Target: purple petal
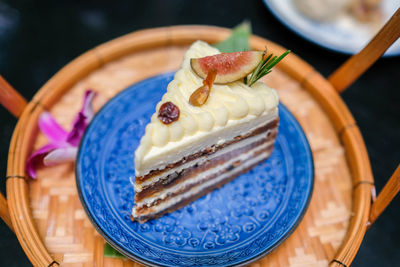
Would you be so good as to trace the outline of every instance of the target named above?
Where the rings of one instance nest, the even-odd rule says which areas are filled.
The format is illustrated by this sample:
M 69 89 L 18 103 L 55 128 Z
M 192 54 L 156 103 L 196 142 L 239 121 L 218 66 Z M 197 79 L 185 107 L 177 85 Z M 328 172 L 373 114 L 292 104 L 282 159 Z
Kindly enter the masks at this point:
M 70 133 L 69 133 L 67 138 L 67 142 L 74 146 L 78 146 L 81 139 L 83 135 L 85 130 L 92 119 L 93 117 L 92 101 L 94 97 L 97 94 L 93 91 L 89 90 L 85 92 L 85 96 L 83 105 L 81 110 L 77 115 L 75 119 L 73 124 L 73 128 Z
M 77 148 L 86 128 L 92 119 L 94 114 L 92 104 L 93 99 L 96 94 L 93 90 L 86 91 L 82 107 L 74 120 L 73 129 L 68 133 L 62 128 L 48 112 L 43 112 L 39 119 L 39 126 L 44 135 L 49 139 L 50 143 L 42 147 L 31 155 L 27 160 L 26 169 L 27 173 L 33 178 L 37 178 L 36 169 L 40 163 L 48 166 L 63 162 L 74 160 L 77 153 Z
M 92 119 L 94 115 L 93 107 L 92 106 L 92 102 L 97 93 L 91 90 L 87 90 L 85 93 L 84 102 L 82 108 L 80 112 L 84 114 L 82 115 L 85 115 L 87 124 L 89 124 Z
M 38 165 L 42 163 L 42 159 L 46 156 L 47 153 L 62 146 L 60 143 L 50 143 L 45 145 L 36 151 L 32 154 L 30 156 L 27 161 L 26 168 L 26 170 L 29 176 L 33 178 L 37 177 L 36 171 L 36 167 L 38 167 Z M 65 142 L 64 145 L 66 145 Z
M 77 147 L 67 146 L 69 147 L 58 148 L 54 150 L 49 153 L 44 157 L 43 162 L 45 166 L 51 166 L 56 164 L 61 163 L 72 161 L 74 161 L 76 157 L 77 153 Z
M 43 134 L 52 142 L 56 142 L 65 141 L 67 138 L 68 134 L 55 120 L 49 112 L 43 112 L 40 116 L 38 121 L 39 127 Z
M 78 146 L 81 139 L 87 126 L 86 119 L 86 117 L 81 113 L 79 113 L 76 121 L 75 122 L 71 131 L 68 135 L 67 140 L 67 142 L 74 146 Z

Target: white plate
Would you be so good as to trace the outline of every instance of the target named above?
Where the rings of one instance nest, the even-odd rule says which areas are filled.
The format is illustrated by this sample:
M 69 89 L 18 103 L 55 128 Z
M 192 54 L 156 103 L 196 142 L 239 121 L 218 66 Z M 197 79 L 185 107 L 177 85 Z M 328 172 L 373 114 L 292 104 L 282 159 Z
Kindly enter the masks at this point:
M 368 25 L 361 23 L 349 15 L 342 15 L 336 20 L 329 22 L 319 22 L 311 19 L 301 13 L 295 6 L 292 0 L 263 0 L 265 4 L 271 11 L 282 23 L 295 32 L 306 39 L 319 45 L 329 49 L 347 54 L 355 54 L 363 48 L 376 33 L 372 31 Z M 383 15 L 385 23 L 391 17 L 400 5 L 400 0 L 384 0 L 382 4 Z M 396 56 L 400 55 L 400 38 L 386 51 L 385 56 Z

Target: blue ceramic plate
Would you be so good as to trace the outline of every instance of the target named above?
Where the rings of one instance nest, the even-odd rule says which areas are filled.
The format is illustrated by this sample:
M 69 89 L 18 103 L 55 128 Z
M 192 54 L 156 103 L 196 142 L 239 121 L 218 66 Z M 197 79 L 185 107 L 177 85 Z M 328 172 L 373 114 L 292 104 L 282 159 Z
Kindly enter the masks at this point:
M 311 19 L 301 13 L 295 6 L 292 0 L 263 0 L 264 3 L 270 10 L 283 24 L 296 33 L 306 39 L 316 44 L 335 51 L 347 54 L 354 54 L 361 50 L 372 38 L 380 27 L 376 29 L 372 29 L 367 24 L 361 23 L 349 15 L 342 15 L 339 19 L 328 22 L 319 22 Z M 388 21 L 400 5 L 400 0 L 383 0 L 381 6 L 384 21 Z M 400 55 L 400 38 L 386 52 L 384 56 L 396 56 Z
M 77 184 L 82 204 L 95 227 L 112 246 L 128 257 L 145 264 L 170 266 L 187 265 L 193 266 L 216 265 L 235 265 L 247 263 L 269 253 L 290 235 L 303 217 L 310 199 L 313 186 L 313 162 L 308 142 L 301 128 L 295 119 L 284 106 L 280 105 L 280 123 L 276 146 L 270 158 L 228 184 L 210 193 L 187 206 L 163 217 L 141 224 L 130 221 L 130 213 L 133 205 L 134 193 L 131 183 L 134 178 L 134 152 L 157 103 L 161 98 L 168 84 L 173 78 L 172 72 L 147 79 L 128 88 L 113 98 L 96 115 L 82 140 L 76 166 Z

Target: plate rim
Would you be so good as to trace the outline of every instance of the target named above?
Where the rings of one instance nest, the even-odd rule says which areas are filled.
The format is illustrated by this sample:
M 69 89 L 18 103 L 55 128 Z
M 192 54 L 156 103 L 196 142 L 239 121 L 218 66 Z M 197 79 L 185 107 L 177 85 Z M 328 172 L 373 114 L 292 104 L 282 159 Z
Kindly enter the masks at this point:
M 284 19 L 281 14 L 281 10 L 274 5 L 274 0 L 262 0 L 264 4 L 267 8 L 274 16 L 279 22 L 285 26 L 290 30 L 304 39 L 312 43 L 328 50 L 334 51 L 346 55 L 354 55 L 359 52 L 348 49 L 344 49 L 330 44 L 314 38 L 302 32 L 300 28 L 299 28 L 294 24 Z M 383 53 L 382 57 L 395 57 L 400 56 L 400 49 L 396 50 Z
M 245 259 L 237 263 L 232 263 L 236 266 L 245 266 L 267 255 L 286 241 L 297 228 L 308 210 L 314 190 L 315 180 L 315 171 L 314 158 L 310 144 L 304 131 L 297 119 L 283 103 L 279 102 L 279 106 L 288 113 L 293 122 L 299 130 L 305 142 L 306 153 L 310 156 L 310 177 L 311 181 L 309 187 L 309 192 L 303 208 L 290 229 L 272 246 L 251 258 Z M 111 238 L 101 227 L 96 221 L 90 211 L 84 198 L 80 182 L 79 183 L 80 177 L 78 170 L 79 160 L 81 154 L 83 141 L 85 139 L 90 128 L 94 124 L 90 123 L 80 141 L 78 148 L 77 159 L 74 167 L 75 181 L 80 202 L 88 218 L 96 230 L 107 242 L 111 246 L 117 251 L 126 257 L 147 266 L 160 266 L 160 263 L 154 262 L 140 257 L 123 249 L 115 242 Z M 93 119 L 105 109 L 112 104 L 112 100 L 125 93 L 132 87 L 139 84 L 147 82 L 155 78 L 167 77 L 172 75 L 177 71 L 167 71 L 145 78 L 129 85 L 113 96 L 97 111 Z

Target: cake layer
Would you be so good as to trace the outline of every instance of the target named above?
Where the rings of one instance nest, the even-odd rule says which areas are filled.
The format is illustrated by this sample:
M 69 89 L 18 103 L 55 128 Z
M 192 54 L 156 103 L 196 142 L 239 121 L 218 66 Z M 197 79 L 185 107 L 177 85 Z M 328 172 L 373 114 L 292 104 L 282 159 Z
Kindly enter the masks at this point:
M 245 160 L 242 160 L 241 164 L 225 170 L 222 174 L 217 173 L 218 177 L 203 182 L 196 186 L 191 187 L 191 189 L 173 196 L 171 196 L 161 201 L 150 207 L 146 206 L 142 206 L 141 208 L 134 208 L 132 214 L 132 219 L 137 220 L 142 223 L 150 219 L 157 218 L 167 213 L 171 212 L 184 206 L 208 193 L 217 188 L 222 186 L 226 183 L 231 181 L 239 175 L 246 172 L 259 163 L 268 158 L 273 149 L 273 145 L 258 150 L 255 154 L 254 150 Z
M 140 176 L 135 178 L 135 192 L 140 192 L 144 188 L 157 181 L 163 177 L 179 171 L 190 167 L 196 164 L 201 164 L 204 156 L 208 156 L 210 160 L 211 159 L 221 154 L 220 150 L 221 150 L 228 146 L 233 145 L 239 142 L 243 139 L 257 135 L 261 133 L 265 132 L 270 129 L 274 129 L 278 126 L 279 122 L 279 118 L 275 117 L 274 119 L 266 122 L 257 128 L 237 136 L 227 141 L 222 144 L 215 144 L 210 147 L 202 149 L 200 151 L 188 156 L 181 159 L 177 162 L 167 165 L 164 169 L 160 170 L 153 170 L 148 174 L 144 176 Z
M 141 163 L 135 160 L 135 174 L 138 180 L 155 170 L 162 170 L 169 165 L 180 161 L 184 158 L 202 151 L 204 148 L 222 144 L 238 136 L 248 134 L 266 123 L 275 120 L 278 116 L 278 109 L 276 106 L 275 108 L 258 116 L 251 115 L 247 116 L 242 119 L 233 121 L 228 121 L 225 126 L 215 127 L 212 132 L 204 131 L 200 131 L 193 135 L 184 137 L 178 142 L 170 142 L 162 147 L 153 146 L 151 151 L 143 159 Z M 136 154 L 140 152 L 141 144 L 136 151 Z M 179 121 L 171 124 L 169 127 L 174 127 L 173 125 L 179 123 Z
M 248 149 L 245 153 L 241 153 L 235 156 L 230 158 L 224 162 L 218 165 L 211 167 L 211 165 L 206 169 L 197 175 L 195 175 L 183 182 L 162 190 L 156 196 L 145 198 L 140 201 L 136 201 L 135 209 L 139 210 L 143 207 L 150 207 L 158 204 L 165 201 L 173 196 L 184 193 L 189 190 L 193 187 L 212 180 L 217 179 L 219 175 L 224 173 L 239 166 L 249 158 L 251 158 L 255 155 L 265 150 L 272 148 L 275 140 L 271 140 L 260 145 Z
M 229 160 L 258 146 L 260 146 L 275 139 L 277 132 L 277 128 L 275 127 L 260 134 L 252 136 L 232 145 L 228 146 L 209 156 L 207 155 L 192 161 L 195 163 L 190 166 L 183 169 L 180 168 L 182 165 L 177 168 L 171 169 L 174 171 L 168 175 L 161 177 L 155 181 L 143 187 L 141 191 L 135 193 L 135 202 L 138 203 L 144 199 L 150 197 L 154 197 L 162 191 L 177 185 L 197 175 L 201 175 L 201 173 L 224 163 Z M 145 181 L 150 182 L 151 180 Z

